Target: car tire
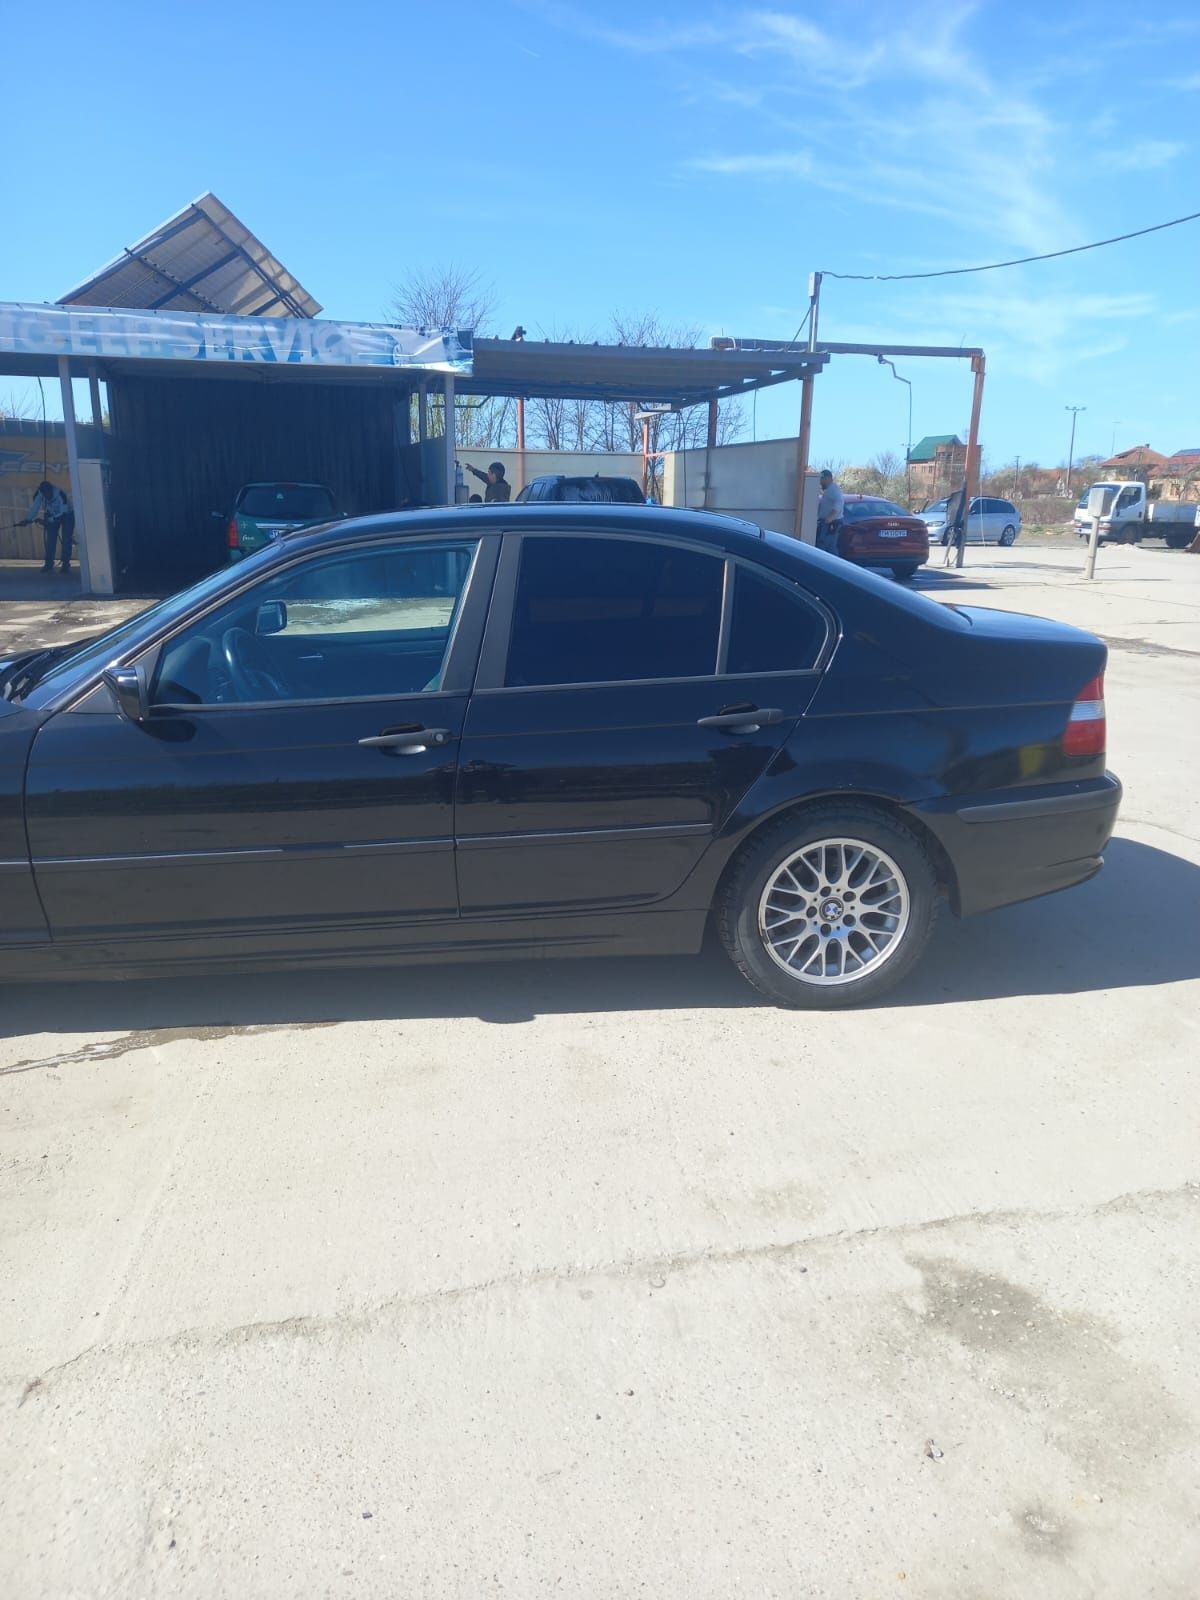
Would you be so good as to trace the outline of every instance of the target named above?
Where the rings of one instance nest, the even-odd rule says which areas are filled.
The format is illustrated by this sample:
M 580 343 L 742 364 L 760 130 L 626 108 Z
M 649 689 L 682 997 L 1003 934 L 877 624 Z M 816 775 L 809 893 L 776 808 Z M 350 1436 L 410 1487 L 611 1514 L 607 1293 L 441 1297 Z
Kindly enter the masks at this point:
M 920 960 L 935 923 L 939 904 L 937 875 L 922 840 L 900 820 L 873 807 L 852 802 L 828 802 L 780 819 L 751 839 L 735 859 L 722 886 L 715 909 L 718 932 L 732 960 L 750 983 L 775 1003 L 792 1008 L 841 1009 L 877 1000 L 905 978 Z M 851 921 L 819 920 L 825 912 Z M 777 931 L 791 923 L 785 936 Z
M 1004 547 L 1011 547 L 1015 542 L 1017 531 L 1013 525 L 1006 525 L 1002 531 L 999 538 L 999 544 Z
M 913 579 L 920 563 L 912 562 L 892 563 L 891 570 L 895 578 L 900 581 L 909 581 Z

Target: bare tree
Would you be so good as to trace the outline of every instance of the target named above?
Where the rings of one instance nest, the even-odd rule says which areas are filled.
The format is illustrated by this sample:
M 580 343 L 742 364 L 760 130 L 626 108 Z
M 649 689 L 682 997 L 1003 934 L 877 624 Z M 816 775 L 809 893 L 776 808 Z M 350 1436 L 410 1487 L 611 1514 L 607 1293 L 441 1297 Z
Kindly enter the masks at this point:
M 402 325 L 437 330 L 464 330 L 474 333 L 495 314 L 495 296 L 492 287 L 482 282 L 478 273 L 450 266 L 439 266 L 426 271 L 414 271 L 394 286 L 388 312 Z
M 414 271 L 396 285 L 387 312 L 399 324 L 427 329 L 475 332 L 495 314 L 495 296 L 491 286 L 482 282 L 478 273 L 451 266 L 441 266 L 424 271 Z M 499 448 L 515 441 L 515 404 L 510 398 L 489 397 L 461 402 L 455 409 L 455 443 L 463 448 Z M 435 436 L 443 436 L 445 423 L 443 407 L 433 406 L 430 413 L 430 432 Z M 414 436 L 416 431 L 415 397 L 410 422 Z
M 36 400 L 29 394 L 22 395 L 17 390 L 11 390 L 4 396 L 0 396 L 0 419 L 27 420 L 40 416 L 40 409 Z

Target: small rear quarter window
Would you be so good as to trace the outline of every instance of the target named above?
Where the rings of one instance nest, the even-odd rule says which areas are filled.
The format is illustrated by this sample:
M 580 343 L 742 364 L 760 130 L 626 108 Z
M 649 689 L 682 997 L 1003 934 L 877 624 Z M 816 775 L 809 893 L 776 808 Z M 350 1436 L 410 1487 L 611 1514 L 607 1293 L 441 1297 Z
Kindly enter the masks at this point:
M 735 570 L 733 606 L 726 671 L 730 675 L 808 670 L 815 666 L 827 637 L 827 624 L 824 614 L 789 583 L 764 576 L 739 563 Z

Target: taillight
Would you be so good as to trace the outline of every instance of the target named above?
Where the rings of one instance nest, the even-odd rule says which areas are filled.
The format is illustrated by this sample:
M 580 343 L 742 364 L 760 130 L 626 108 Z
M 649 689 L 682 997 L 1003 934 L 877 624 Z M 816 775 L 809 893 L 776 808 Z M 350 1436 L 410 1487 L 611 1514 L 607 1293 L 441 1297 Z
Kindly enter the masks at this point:
M 1106 749 L 1106 715 L 1104 695 L 1104 677 L 1102 672 L 1084 686 L 1072 707 L 1063 738 L 1063 753 L 1072 756 L 1094 756 L 1104 754 Z
M 235 549 L 239 548 L 239 537 L 238 528 L 236 520 L 231 518 L 227 526 L 227 544 L 230 549 Z

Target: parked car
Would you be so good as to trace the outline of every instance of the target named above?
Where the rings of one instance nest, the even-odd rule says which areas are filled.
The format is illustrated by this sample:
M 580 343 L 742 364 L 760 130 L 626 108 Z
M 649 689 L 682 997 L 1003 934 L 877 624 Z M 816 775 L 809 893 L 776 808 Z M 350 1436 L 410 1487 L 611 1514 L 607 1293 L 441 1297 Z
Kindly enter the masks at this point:
M 176 971 L 505 955 L 673 954 L 699 951 L 711 918 L 737 967 L 764 993 L 784 1005 L 834 1007 L 877 998 L 916 966 L 942 900 L 961 917 L 1079 883 L 1099 870 L 1122 790 L 1105 769 L 1104 644 L 1062 623 L 934 601 L 793 540 L 720 515 L 651 508 L 511 505 L 383 515 L 288 535 L 94 640 L 11 658 L 0 667 L 0 863 L 0 971 L 9 976 Z
M 923 520 L 902 508 L 881 498 L 860 494 L 846 494 L 844 498 L 843 524 L 838 539 L 838 554 L 844 559 L 859 565 L 889 567 L 898 579 L 909 580 L 928 558 L 929 537 Z
M 558 474 L 538 476 L 523 487 L 516 498 L 519 503 L 549 501 L 561 503 L 591 503 L 646 504 L 646 495 L 640 484 L 632 478 L 615 476 L 569 476 Z
M 1013 545 L 1021 530 L 1021 514 L 1012 502 L 988 496 L 978 496 L 971 499 L 966 532 L 967 542 L 994 543 L 1007 547 Z M 930 539 L 945 544 L 950 541 L 946 525 L 948 499 L 944 498 L 925 507 L 920 514 L 928 530 Z
M 229 562 L 238 562 L 286 533 L 303 527 L 320 525 L 339 516 L 332 492 L 324 485 L 313 483 L 264 482 L 247 484 L 238 491 L 226 523 L 226 540 Z M 223 513 L 213 512 L 217 520 L 226 520 Z

